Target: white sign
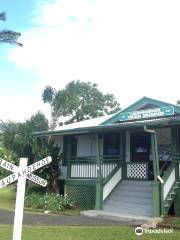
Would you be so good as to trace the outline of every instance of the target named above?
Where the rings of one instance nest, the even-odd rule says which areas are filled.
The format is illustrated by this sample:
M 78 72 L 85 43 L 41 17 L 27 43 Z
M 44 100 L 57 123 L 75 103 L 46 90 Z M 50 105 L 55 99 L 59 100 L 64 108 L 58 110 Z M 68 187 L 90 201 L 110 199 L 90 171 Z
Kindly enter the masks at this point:
M 44 187 L 47 185 L 47 181 L 33 174 L 32 172 L 52 162 L 52 158 L 49 156 L 29 166 L 27 166 L 28 159 L 26 158 L 21 158 L 19 167 L 1 158 L 0 159 L 0 167 L 1 167 L 14 173 L 0 180 L 0 188 L 2 188 L 12 183 L 17 180 L 18 180 L 16 197 L 16 203 L 14 220 L 13 239 L 14 240 L 21 240 L 22 228 L 23 215 L 24 201 L 25 190 L 26 178 L 32 181 L 33 182 L 38 184 Z
M 2 188 L 9 184 L 13 183 L 15 181 L 20 177 L 24 177 L 24 176 L 28 179 L 44 187 L 47 185 L 47 181 L 31 173 L 34 171 L 48 164 L 52 161 L 51 157 L 47 157 L 27 167 L 28 168 L 21 169 L 17 166 L 1 158 L 0 159 L 0 167 L 1 167 L 14 173 L 5 178 L 1 180 L 0 181 L 0 188 Z

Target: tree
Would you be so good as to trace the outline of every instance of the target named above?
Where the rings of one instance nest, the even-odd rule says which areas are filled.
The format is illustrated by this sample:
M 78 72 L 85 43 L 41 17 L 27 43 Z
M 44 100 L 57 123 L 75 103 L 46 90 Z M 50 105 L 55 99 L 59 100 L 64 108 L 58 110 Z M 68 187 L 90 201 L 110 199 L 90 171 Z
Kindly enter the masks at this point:
M 27 157 L 29 161 L 29 165 L 49 155 L 51 156 L 53 160 L 52 163 L 38 170 L 37 173 L 48 181 L 48 189 L 52 191 L 57 193 L 58 191 L 56 181 L 57 183 L 57 176 L 59 177 L 60 173 L 58 156 L 60 149 L 58 146 L 55 146 L 53 141 L 48 141 L 48 138 L 36 138 L 32 136 L 32 132 L 40 131 L 44 131 L 48 129 L 48 122 L 44 115 L 40 112 L 38 112 L 29 119 L 22 123 L 6 122 L 8 123 L 1 123 L 0 127 L 2 132 L 2 138 L 3 146 L 15 156 L 16 156 L 16 161 L 17 165 L 20 157 Z
M 17 45 L 22 47 L 23 45 L 24 44 L 20 43 L 17 41 L 18 39 L 21 35 L 21 33 L 9 30 L 3 29 L 5 30 L 1 30 L 0 33 L 0 43 L 8 43 Z M 0 14 L 0 20 L 2 21 L 6 21 L 6 14 L 7 13 L 3 12 L 1 13 Z
M 51 121 L 50 126 L 51 124 L 50 128 L 53 128 L 53 121 L 54 123 L 53 116 L 53 104 L 55 97 L 56 92 L 55 91 L 51 86 L 46 86 L 44 90 L 43 91 L 42 95 L 42 99 L 44 103 L 48 103 L 50 104 L 51 114 Z
M 32 132 L 39 131 L 43 131 L 48 129 L 48 122 L 44 115 L 40 112 L 38 112 L 30 118 L 30 119 L 23 123 L 19 123 L 9 122 L 1 124 L 1 129 L 3 133 L 3 143 L 6 148 L 7 149 L 12 151 L 16 154 L 17 158 L 26 157 L 28 158 L 30 162 L 32 162 L 37 158 L 41 157 L 41 145 L 44 143 L 38 140 L 40 139 L 35 140 L 33 136 L 32 137 Z M 39 150 L 38 152 L 38 148 L 39 146 Z
M 52 120 L 52 124 L 53 128 L 56 126 L 58 121 L 60 117 L 67 117 L 69 118 L 66 124 L 69 123 L 81 121 L 87 119 L 93 118 L 105 115 L 114 113 L 120 110 L 120 105 L 116 100 L 113 94 L 104 94 L 97 88 L 97 84 L 93 84 L 89 82 L 83 82 L 79 81 L 72 81 L 62 90 L 56 91 L 51 88 L 53 87 L 47 86 L 42 95 L 44 103 L 44 99 L 45 93 L 47 89 L 51 90 L 50 93 L 53 93 L 53 97 L 48 101 L 51 105 Z

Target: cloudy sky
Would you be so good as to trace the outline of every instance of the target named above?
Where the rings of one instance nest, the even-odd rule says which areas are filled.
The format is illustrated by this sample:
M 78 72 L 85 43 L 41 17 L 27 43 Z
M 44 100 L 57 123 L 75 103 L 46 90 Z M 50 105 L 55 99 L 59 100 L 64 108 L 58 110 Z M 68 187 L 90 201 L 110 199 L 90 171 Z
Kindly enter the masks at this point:
M 49 116 L 48 106 L 42 104 L 41 93 L 46 85 L 50 85 L 57 89 L 61 89 L 71 80 L 91 81 L 98 84 L 100 91 L 113 93 L 123 108 L 129 105 L 140 98 L 146 96 L 173 103 L 180 98 L 180 13 L 180 0 L 174 0 L 96 0 L 30 0 L 26 1 L 18 0 L 0 0 L 0 11 L 7 11 L 7 22 L 0 22 L 0 27 L 22 32 L 21 42 L 25 44 L 23 48 L 10 46 L 1 44 L 0 49 L 0 119 L 6 120 L 23 121 L 39 110 Z

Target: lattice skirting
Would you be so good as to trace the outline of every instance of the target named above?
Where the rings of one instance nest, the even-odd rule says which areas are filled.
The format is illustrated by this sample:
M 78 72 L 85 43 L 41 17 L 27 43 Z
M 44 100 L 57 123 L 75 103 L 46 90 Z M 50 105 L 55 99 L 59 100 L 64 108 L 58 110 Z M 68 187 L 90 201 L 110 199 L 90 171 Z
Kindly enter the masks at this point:
M 78 207 L 86 208 L 90 209 L 94 209 L 95 205 L 95 198 L 96 190 L 95 186 L 79 185 L 66 185 L 66 192 L 75 202 Z
M 148 175 L 147 177 L 147 165 L 145 164 L 139 164 L 136 163 L 132 164 L 127 164 L 127 178 L 136 179 L 147 179 Z

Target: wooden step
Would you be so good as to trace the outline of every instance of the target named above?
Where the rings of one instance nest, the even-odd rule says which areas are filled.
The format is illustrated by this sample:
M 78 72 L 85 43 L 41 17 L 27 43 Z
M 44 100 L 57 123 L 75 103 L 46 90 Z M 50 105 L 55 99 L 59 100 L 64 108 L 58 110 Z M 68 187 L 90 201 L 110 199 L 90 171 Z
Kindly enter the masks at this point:
M 112 192 L 105 201 L 103 205 L 103 209 L 107 211 L 118 212 L 118 213 L 127 214 L 132 214 L 144 216 L 152 216 L 152 189 L 151 182 L 143 181 L 132 181 L 127 180 L 120 182 L 118 185 Z

